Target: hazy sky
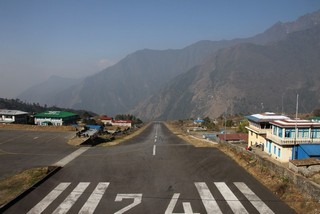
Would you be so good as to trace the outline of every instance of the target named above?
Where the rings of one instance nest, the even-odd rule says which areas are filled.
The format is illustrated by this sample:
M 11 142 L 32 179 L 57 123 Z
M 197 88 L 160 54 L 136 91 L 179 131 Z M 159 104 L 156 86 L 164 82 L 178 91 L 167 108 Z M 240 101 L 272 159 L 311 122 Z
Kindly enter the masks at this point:
M 278 21 L 285 22 L 292 21 L 300 16 L 320 9 L 320 0 L 314 0 L 0 0 L 0 97 L 13 98 L 22 91 L 35 84 L 45 80 L 52 75 L 66 77 L 79 78 L 93 74 L 115 63 L 134 51 L 145 48 L 152 49 L 179 49 L 201 40 L 216 40 L 249 37 L 262 32 Z

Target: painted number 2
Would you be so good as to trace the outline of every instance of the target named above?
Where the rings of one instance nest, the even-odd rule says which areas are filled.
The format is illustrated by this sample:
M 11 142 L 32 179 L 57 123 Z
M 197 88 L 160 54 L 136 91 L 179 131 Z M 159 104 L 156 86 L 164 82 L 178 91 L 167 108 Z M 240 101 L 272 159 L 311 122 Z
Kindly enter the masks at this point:
M 142 194 L 117 194 L 115 201 L 118 202 L 123 200 L 124 199 L 133 199 L 133 203 L 132 203 L 120 210 L 114 213 L 115 214 L 121 214 L 131 209 L 141 203 L 142 198 Z

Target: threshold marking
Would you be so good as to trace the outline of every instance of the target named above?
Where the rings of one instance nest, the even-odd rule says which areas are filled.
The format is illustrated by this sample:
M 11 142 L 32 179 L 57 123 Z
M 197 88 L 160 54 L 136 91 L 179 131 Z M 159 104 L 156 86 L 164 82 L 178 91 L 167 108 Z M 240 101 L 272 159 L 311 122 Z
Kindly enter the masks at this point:
M 87 187 L 88 187 L 90 183 L 88 182 L 80 182 L 75 188 L 69 195 L 56 209 L 53 213 L 54 214 L 63 214 L 68 212 L 70 208 L 74 205 L 77 200 L 82 194 Z
M 89 198 L 83 206 L 79 212 L 79 214 L 90 214 L 94 213 L 95 210 L 103 195 L 105 191 L 109 185 L 111 183 L 107 182 L 102 182 L 98 184 L 93 192 L 90 196 Z
M 41 213 L 61 194 L 71 183 L 67 182 L 66 182 L 62 183 L 61 183 L 54 189 L 44 198 L 34 207 L 26 214 L 29 214 Z
M 246 209 L 245 209 L 241 203 L 237 198 L 232 192 L 226 184 L 227 183 L 221 182 L 214 182 L 214 183 L 226 201 L 234 213 L 240 213 L 244 214 L 248 213 Z
M 259 213 L 270 214 L 274 214 L 274 212 L 258 197 L 245 183 L 241 182 L 234 182 L 234 184 L 245 196 L 250 202 L 259 212 Z
M 222 214 L 222 212 L 219 207 L 216 201 L 210 191 L 206 183 L 202 182 L 196 182 L 195 185 L 197 189 L 204 206 L 208 214 Z

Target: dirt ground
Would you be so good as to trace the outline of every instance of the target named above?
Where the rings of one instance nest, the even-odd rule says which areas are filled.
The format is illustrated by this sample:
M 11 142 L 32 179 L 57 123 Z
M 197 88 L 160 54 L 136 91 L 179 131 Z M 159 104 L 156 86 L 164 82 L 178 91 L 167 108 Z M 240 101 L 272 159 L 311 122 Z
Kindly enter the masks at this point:
M 43 126 L 33 125 L 15 124 L 0 124 L 0 129 L 17 129 L 33 131 L 76 131 L 76 128 L 75 128 L 71 126 Z
M 320 214 L 320 203 L 315 200 L 310 196 L 303 192 L 300 192 L 291 181 L 286 178 L 281 177 L 274 172 L 263 166 L 259 165 L 257 161 L 253 159 L 249 156 L 242 153 L 237 152 L 228 147 L 221 144 L 213 144 L 203 140 L 193 138 L 186 134 L 179 125 L 178 123 L 172 122 L 167 122 L 166 124 L 168 128 L 172 131 L 178 136 L 197 147 L 216 147 L 230 157 L 236 161 L 239 165 L 245 169 L 252 175 L 261 183 L 270 190 L 299 214 Z

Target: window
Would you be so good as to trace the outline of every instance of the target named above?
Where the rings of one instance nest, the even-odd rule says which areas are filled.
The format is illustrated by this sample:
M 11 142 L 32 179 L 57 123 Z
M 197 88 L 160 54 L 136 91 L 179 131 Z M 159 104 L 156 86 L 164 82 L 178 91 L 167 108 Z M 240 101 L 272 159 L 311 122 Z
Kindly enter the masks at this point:
M 283 128 L 278 128 L 278 136 L 282 138 Z
M 286 129 L 285 132 L 285 138 L 293 138 L 294 133 L 294 129 Z
M 276 156 L 276 146 L 274 144 L 274 153 Z
M 277 127 L 275 126 L 273 126 L 273 135 L 277 135 Z
M 309 136 L 309 129 L 298 129 L 298 138 L 308 138 Z
M 311 138 L 320 138 L 320 129 L 318 128 L 314 128 L 316 129 L 312 129 L 311 132 Z
M 281 148 L 278 148 L 278 156 L 280 159 L 281 153 Z

